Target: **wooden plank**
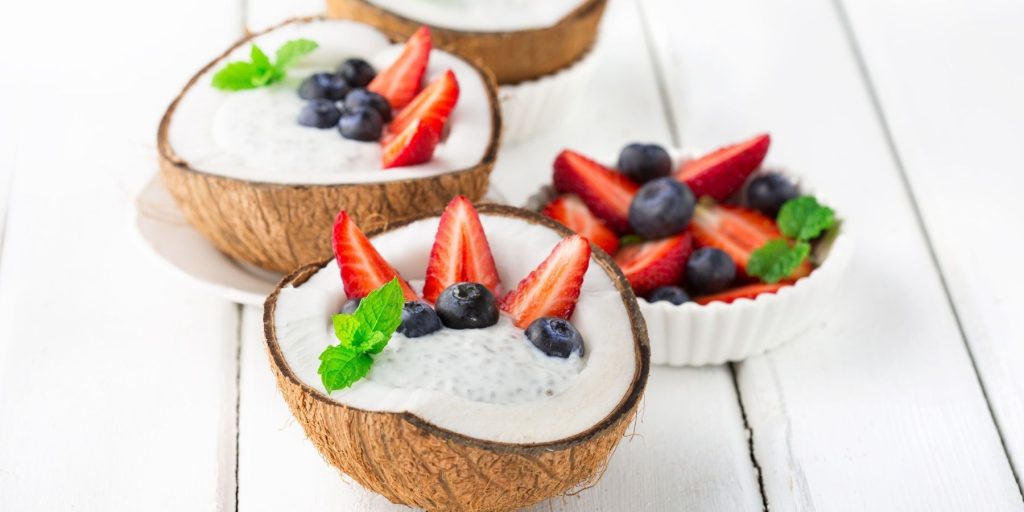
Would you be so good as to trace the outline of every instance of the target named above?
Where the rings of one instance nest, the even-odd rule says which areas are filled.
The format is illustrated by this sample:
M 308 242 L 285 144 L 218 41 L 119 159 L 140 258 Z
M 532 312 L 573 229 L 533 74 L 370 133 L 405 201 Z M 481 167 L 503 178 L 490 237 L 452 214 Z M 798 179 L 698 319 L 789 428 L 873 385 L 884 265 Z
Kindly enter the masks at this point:
M 958 0 L 943 2 L 940 7 L 919 0 L 893 3 L 874 0 L 843 3 L 901 162 L 919 208 L 984 387 L 1021 485 L 1024 468 L 1024 326 L 1018 316 L 1024 310 L 1023 281 L 1014 269 L 1024 251 L 1024 203 L 1018 195 L 1024 188 L 1024 176 L 1019 170 L 1019 140 L 1024 131 L 1024 63 L 1019 54 L 1024 45 L 1024 2 L 1005 0 L 968 1 Z
M 155 168 L 154 134 L 162 110 L 199 64 L 239 35 L 240 16 L 233 5 L 188 0 L 174 3 L 105 2 L 102 9 L 119 14 L 96 27 L 98 5 L 81 3 L 48 4 L 21 2 L 0 4 L 0 44 L 13 51 L 3 52 L 3 67 L 19 86 L 19 116 L 11 122 L 18 132 L 17 193 L 11 199 L 0 271 L 0 506 L 5 510 L 112 510 L 143 507 L 149 510 L 233 510 L 237 310 L 234 305 L 190 291 L 140 253 L 129 223 L 131 205 L 128 187 L 134 176 L 150 174 Z
M 325 13 L 325 4 L 323 0 L 245 0 L 245 19 L 246 27 L 251 31 L 257 31 L 277 24 L 290 17 L 318 15 Z
M 725 366 L 702 369 L 657 369 L 652 374 L 636 436 L 622 443 L 601 483 L 578 496 L 555 499 L 538 506 L 537 510 L 619 511 L 641 506 L 646 510 L 762 510 L 762 502 L 731 374 Z M 578 105 L 547 138 L 503 150 L 494 178 L 500 192 L 513 204 L 521 203 L 541 182 L 550 181 L 551 163 L 558 150 L 568 146 L 597 155 L 613 155 L 622 146 L 633 139 L 670 143 L 670 136 L 654 81 L 636 77 L 654 77 L 634 2 L 612 1 L 601 43 L 596 85 L 583 92 Z M 276 389 L 263 350 L 257 312 L 246 310 L 241 365 L 239 504 L 243 510 L 318 509 L 347 510 L 403 510 L 349 482 L 341 483 L 337 474 L 322 460 L 292 418 Z
M 775 137 L 770 159 L 812 179 L 846 220 L 858 246 L 849 278 L 828 318 L 808 334 L 771 354 L 738 365 L 739 388 L 753 433 L 755 453 L 763 474 L 768 507 L 779 510 L 1021 510 L 1021 499 L 987 406 L 897 168 L 832 3 L 806 0 L 784 0 L 768 3 L 751 0 L 647 0 L 643 3 L 682 139 L 690 145 L 711 147 L 769 129 Z

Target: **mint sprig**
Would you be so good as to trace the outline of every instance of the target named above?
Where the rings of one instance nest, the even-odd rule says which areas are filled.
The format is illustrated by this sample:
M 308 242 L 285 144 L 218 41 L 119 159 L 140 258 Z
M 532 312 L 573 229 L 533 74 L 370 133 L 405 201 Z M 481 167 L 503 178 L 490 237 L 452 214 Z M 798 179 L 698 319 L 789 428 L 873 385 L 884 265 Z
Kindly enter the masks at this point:
M 235 91 L 263 87 L 279 81 L 285 77 L 287 69 L 294 65 L 300 58 L 310 53 L 319 46 L 316 42 L 306 39 L 289 40 L 277 49 L 275 56 L 275 62 L 272 63 L 264 51 L 259 46 L 252 44 L 250 51 L 250 61 L 236 61 L 227 64 L 212 77 L 212 84 L 215 88 L 226 91 Z
M 765 283 L 775 283 L 789 276 L 809 257 L 811 249 L 809 241 L 819 236 L 826 230 L 833 226 L 835 222 L 834 213 L 832 209 L 822 205 L 812 196 L 802 196 L 788 201 L 782 206 L 776 221 L 782 234 L 792 240 L 780 239 L 772 240 L 753 252 L 748 261 L 746 270 L 749 275 L 760 278 Z
M 328 393 L 349 387 L 368 373 L 373 363 L 372 355 L 380 353 L 385 347 L 401 321 L 401 315 L 405 300 L 401 286 L 396 278 L 370 293 L 362 299 L 356 311 L 352 314 L 337 314 L 332 317 L 335 334 L 340 343 L 326 348 L 319 357 L 321 363 L 317 371 Z

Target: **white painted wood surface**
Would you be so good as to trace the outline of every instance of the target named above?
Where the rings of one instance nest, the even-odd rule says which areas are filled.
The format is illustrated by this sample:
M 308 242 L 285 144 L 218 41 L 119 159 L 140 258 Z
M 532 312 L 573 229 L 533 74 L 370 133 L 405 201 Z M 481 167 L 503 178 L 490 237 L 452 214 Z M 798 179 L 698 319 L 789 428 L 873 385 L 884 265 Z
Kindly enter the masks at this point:
M 771 158 L 812 179 L 849 220 L 859 242 L 851 280 L 828 319 L 793 345 L 736 366 L 737 390 L 730 367 L 654 370 L 634 438 L 623 442 L 602 482 L 582 495 L 544 502 L 537 510 L 762 510 L 857 510 L 1022 510 L 1024 505 L 1002 442 L 1019 465 L 1024 457 L 1024 339 L 1016 264 L 1024 210 L 1014 193 L 1023 186 L 1015 151 L 1024 128 L 1023 4 L 1012 0 L 881 1 L 758 0 L 611 0 L 595 82 L 549 136 L 503 151 L 493 182 L 512 203 L 520 202 L 549 176 L 551 159 L 563 146 L 606 155 L 632 140 L 710 147 L 766 129 L 775 137 Z M 294 422 L 273 384 L 262 346 L 259 313 L 192 290 L 143 256 L 129 229 L 131 192 L 155 170 L 154 127 L 166 104 L 190 74 L 248 27 L 261 28 L 288 16 L 318 12 L 319 0 L 261 0 L 154 4 L 106 0 L 90 3 L 0 3 L 0 68 L 14 71 L 0 83 L 0 222 L 2 239 L 0 265 L 0 510 L 404 510 L 343 480 L 322 460 Z M 939 266 L 934 264 L 914 207 L 915 199 Z M 753 430 L 753 460 L 749 449 L 745 423 Z
M 754 433 L 755 455 L 763 472 L 768 507 L 784 510 L 1022 510 L 1021 498 L 969 358 L 882 129 L 833 4 L 809 0 L 721 0 L 717 2 L 650 0 L 643 2 L 683 142 L 705 147 L 767 129 L 775 137 L 770 158 L 813 180 L 846 219 L 858 244 L 851 279 L 831 316 L 820 327 L 781 349 L 738 365 L 739 390 Z
M 1003 0 L 980 3 L 967 0 L 890 2 L 872 0 L 843 3 L 891 134 L 898 155 L 913 191 L 983 384 L 1017 472 L 1018 482 L 1024 484 L 1024 327 L 1020 314 L 1024 309 L 1023 281 L 1016 269 L 1024 252 L 1024 175 L 1020 161 L 1021 138 L 1024 134 L 1024 37 L 1024 2 Z M 905 30 L 912 23 L 916 30 Z

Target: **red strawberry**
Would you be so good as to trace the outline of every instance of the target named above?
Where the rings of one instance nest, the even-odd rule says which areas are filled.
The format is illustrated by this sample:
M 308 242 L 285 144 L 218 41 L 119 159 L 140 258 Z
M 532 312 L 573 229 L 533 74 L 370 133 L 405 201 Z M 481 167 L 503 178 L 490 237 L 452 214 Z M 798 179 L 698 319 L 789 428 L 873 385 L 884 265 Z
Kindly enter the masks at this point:
M 674 237 L 630 245 L 621 248 L 614 258 L 638 296 L 644 296 L 659 286 L 676 285 L 682 280 L 686 262 L 692 250 L 692 239 L 688 231 Z
M 432 45 L 429 28 L 422 26 L 410 37 L 399 57 L 387 68 L 378 73 L 367 87 L 371 91 L 384 96 L 389 102 L 392 108 L 397 110 L 404 107 L 410 102 L 420 89 L 421 81 L 427 65 Z
M 579 196 L 593 214 L 606 221 L 610 227 L 620 233 L 629 231 L 628 214 L 630 204 L 639 187 L 623 175 L 605 167 L 571 150 L 563 150 L 554 161 L 554 184 L 559 193 L 573 193 Z
M 382 139 L 382 165 L 384 169 L 420 164 L 430 160 L 439 141 L 440 135 L 436 127 L 416 119 L 401 132 L 392 136 Z
M 695 238 L 700 245 L 718 248 L 730 255 L 739 268 L 745 270 L 751 254 L 769 241 L 784 238 L 773 220 L 754 210 L 736 206 L 718 205 L 701 203 L 695 210 L 691 226 Z M 810 265 L 805 261 L 794 272 L 791 278 L 797 278 L 810 274 Z
M 350 298 L 361 298 L 397 277 L 408 300 L 416 300 L 417 296 L 410 286 L 381 256 L 363 233 L 343 210 L 337 215 L 334 225 L 332 238 L 335 256 L 339 267 L 346 295 Z
M 546 206 L 542 213 L 580 234 L 609 254 L 614 254 L 619 246 L 619 238 L 602 220 L 594 216 L 578 196 L 569 194 L 557 197 Z
M 421 120 L 435 126 L 438 133 L 440 133 L 456 103 L 459 96 L 459 86 L 453 72 L 448 70 L 424 89 L 402 110 L 395 117 L 387 129 L 395 133 L 400 132 L 415 120 Z
M 458 282 L 468 281 L 481 284 L 497 295 L 499 293 L 500 281 L 489 245 L 477 212 L 468 199 L 464 196 L 458 195 L 450 202 L 441 216 L 436 236 L 430 255 L 423 292 L 424 298 L 433 303 L 445 288 Z
M 589 265 L 591 253 L 590 244 L 581 235 L 574 235 L 564 239 L 557 245 L 543 262 L 502 299 L 500 306 L 502 310 L 510 314 L 516 326 L 524 329 L 537 318 L 551 316 L 569 319 L 573 312 L 578 298 L 585 273 Z
M 685 183 L 690 187 L 696 197 L 709 196 L 718 201 L 722 201 L 740 189 L 747 179 L 761 164 L 765 157 L 770 145 L 770 135 L 762 134 L 743 142 L 724 147 L 698 158 L 684 163 L 675 174 L 676 179 Z
M 778 282 L 780 283 L 768 284 L 758 283 L 730 289 L 719 293 L 696 298 L 695 301 L 699 304 L 707 304 L 711 302 L 718 301 L 729 303 L 742 298 L 754 299 L 759 295 L 765 293 L 774 293 L 784 287 L 793 284 L 788 282 Z

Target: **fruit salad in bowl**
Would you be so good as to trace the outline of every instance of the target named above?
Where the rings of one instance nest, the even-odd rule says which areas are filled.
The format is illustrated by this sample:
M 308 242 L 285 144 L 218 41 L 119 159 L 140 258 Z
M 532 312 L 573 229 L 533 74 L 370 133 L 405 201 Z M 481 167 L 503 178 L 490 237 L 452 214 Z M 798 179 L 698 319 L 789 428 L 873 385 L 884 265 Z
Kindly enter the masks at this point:
M 572 150 L 562 151 L 554 162 L 553 183 L 529 199 L 529 206 L 588 238 L 595 246 L 612 255 L 632 285 L 648 325 L 654 364 L 701 365 L 735 361 L 764 352 L 798 335 L 820 318 L 842 278 L 852 248 L 841 218 L 816 191 L 794 175 L 763 164 L 770 146 L 770 136 L 765 134 L 706 153 L 670 150 L 651 144 L 631 144 L 623 148 L 616 163 L 606 165 Z
M 397 503 L 434 510 L 510 510 L 585 487 L 598 477 L 635 414 L 646 380 L 650 356 L 643 319 L 628 283 L 610 257 L 560 225 L 536 213 L 506 206 L 474 205 L 458 195 L 440 215 L 430 215 L 364 233 L 344 210 L 337 217 L 331 238 L 335 259 L 302 267 L 283 279 L 266 303 L 264 321 L 268 353 L 280 389 L 296 418 L 327 461 L 367 488 Z

